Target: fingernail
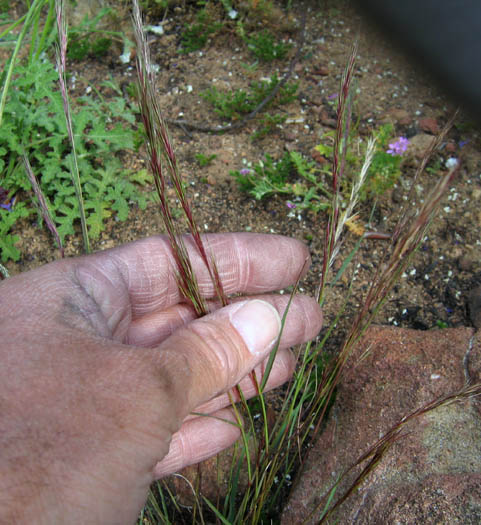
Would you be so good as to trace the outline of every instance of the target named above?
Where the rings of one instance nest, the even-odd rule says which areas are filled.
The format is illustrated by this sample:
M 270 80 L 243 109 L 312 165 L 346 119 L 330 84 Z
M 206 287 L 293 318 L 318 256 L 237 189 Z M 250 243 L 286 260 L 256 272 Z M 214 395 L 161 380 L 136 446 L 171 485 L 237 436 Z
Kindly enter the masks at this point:
M 274 344 L 279 334 L 281 326 L 281 321 L 277 310 L 267 302 L 259 300 L 252 300 L 244 303 L 230 314 L 230 320 L 243 339 L 250 352 L 255 355 L 263 353 Z

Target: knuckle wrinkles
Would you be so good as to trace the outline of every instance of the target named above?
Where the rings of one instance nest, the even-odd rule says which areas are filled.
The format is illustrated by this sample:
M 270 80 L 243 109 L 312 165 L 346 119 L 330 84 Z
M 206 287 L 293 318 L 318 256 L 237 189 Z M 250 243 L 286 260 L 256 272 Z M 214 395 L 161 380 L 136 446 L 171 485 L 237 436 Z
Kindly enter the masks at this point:
M 214 322 L 207 321 L 204 323 L 199 323 L 192 331 L 193 343 L 197 346 L 196 350 L 197 362 L 203 363 L 204 372 L 209 376 L 214 385 L 218 385 L 220 389 L 225 389 L 234 383 L 239 377 L 241 366 L 240 356 L 242 352 L 240 337 L 235 332 L 233 328 L 223 326 L 221 330 Z

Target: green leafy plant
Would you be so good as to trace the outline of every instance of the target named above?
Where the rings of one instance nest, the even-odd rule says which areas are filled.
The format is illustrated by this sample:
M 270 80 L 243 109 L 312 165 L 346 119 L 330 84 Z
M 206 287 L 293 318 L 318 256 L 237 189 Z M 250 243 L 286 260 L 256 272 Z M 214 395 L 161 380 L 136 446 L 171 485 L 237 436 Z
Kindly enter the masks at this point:
M 402 155 L 405 151 L 400 151 L 397 153 L 389 148 L 389 143 L 392 139 L 394 130 L 392 124 L 388 124 L 380 127 L 376 135 L 376 148 L 364 187 L 361 190 L 360 199 L 364 200 L 367 198 L 374 198 L 382 195 L 395 184 L 401 175 L 401 171 Z
M 389 142 L 393 139 L 394 130 L 392 124 L 387 124 L 380 127 L 374 135 L 376 141 L 374 154 L 365 180 L 363 186 L 360 190 L 359 198 L 363 201 L 370 198 L 375 198 L 382 195 L 395 184 L 401 175 L 401 167 L 404 151 L 391 151 Z M 343 191 L 346 196 L 350 193 L 352 185 L 352 176 L 360 167 L 362 157 L 365 152 L 367 143 L 359 138 L 354 138 L 355 130 L 351 130 L 351 136 L 347 138 L 349 142 L 355 142 L 356 149 L 359 153 L 358 155 L 352 154 L 352 149 L 346 153 L 345 163 L 348 174 L 343 183 Z M 330 158 L 333 153 L 332 133 L 326 133 L 323 138 L 323 142 L 314 148 L 325 158 Z
M 1 0 L 0 3 L 0 13 L 3 15 L 8 12 L 8 11 L 10 7 L 10 0 Z
M 286 181 L 282 184 L 272 174 L 272 170 L 264 171 L 254 168 L 255 173 L 248 176 L 239 176 L 239 172 L 232 172 L 233 176 L 239 180 L 242 189 L 252 194 L 255 198 L 260 199 L 276 193 L 288 195 L 293 199 L 287 206 L 301 210 L 308 209 L 314 211 L 326 210 L 329 206 L 330 192 L 326 190 L 325 180 L 331 177 L 332 169 L 330 164 L 326 162 L 321 164 L 308 160 L 298 152 L 285 153 L 284 157 L 289 156 L 293 162 L 295 175 L 301 178 L 294 183 Z M 359 188 L 358 197 L 360 201 L 379 197 L 394 185 L 401 175 L 402 151 L 391 151 L 388 144 L 392 139 L 393 129 L 391 125 L 384 125 L 374 134 L 374 148 L 371 160 L 362 187 Z M 368 142 L 351 137 L 347 141 L 354 142 L 356 147 L 346 150 L 344 158 L 346 174 L 341 184 L 341 194 L 343 202 L 347 201 L 350 197 L 356 175 L 361 168 L 368 146 Z M 323 138 L 323 142 L 316 146 L 315 150 L 327 159 L 332 157 L 334 153 L 334 138 L 332 133 L 327 133 Z M 355 149 L 360 153 L 354 154 L 351 149 Z
M 277 42 L 274 36 L 267 30 L 260 31 L 262 32 L 244 37 L 248 48 L 256 58 L 264 62 L 271 62 L 277 59 L 281 60 L 286 57 L 291 45 L 282 41 Z
M 248 192 L 258 200 L 275 193 L 290 193 L 290 189 L 287 189 L 287 185 L 293 171 L 293 164 L 289 152 L 287 152 L 276 163 L 271 156 L 267 154 L 264 160 L 259 162 L 251 168 L 244 168 L 239 171 L 231 171 L 230 174 L 235 177 L 242 190 Z
M 0 127 L 1 127 L 8 95 L 16 64 L 19 51 L 25 44 L 30 34 L 29 50 L 27 63 L 38 60 L 40 56 L 49 46 L 55 40 L 54 19 L 54 0 L 35 0 L 30 4 L 26 14 L 10 24 L 5 30 L 0 33 L 0 38 L 7 38 L 12 39 L 15 43 L 14 49 L 9 59 L 1 76 L 2 86 L 2 90 L 0 100 Z M 40 27 L 40 20 L 45 7 L 47 12 L 42 30 Z M 18 26 L 22 26 L 20 31 L 17 36 L 14 31 Z
M 257 130 L 252 134 L 251 139 L 254 141 L 259 140 L 263 138 L 267 135 L 272 133 L 280 127 L 286 120 L 288 116 L 281 114 L 276 114 L 272 115 L 269 113 L 265 113 L 260 117 L 259 122 L 259 126 Z
M 76 26 L 69 28 L 69 39 L 67 53 L 68 58 L 75 61 L 81 61 L 89 57 L 100 57 L 106 55 L 114 40 L 121 41 L 125 46 L 126 40 L 125 36 L 122 32 L 108 30 L 100 27 L 103 18 L 108 17 L 112 12 L 112 8 L 101 8 L 94 17 L 90 18 L 86 15 L 80 23 Z
M 76 61 L 81 61 L 89 56 L 98 57 L 103 56 L 106 54 L 112 43 L 112 39 L 100 37 L 92 41 L 87 37 L 74 41 L 69 46 L 67 55 L 69 59 Z
M 331 177 L 331 166 L 327 163 L 321 164 L 308 160 L 300 152 L 287 152 L 276 162 L 269 155 L 250 169 L 245 168 L 239 171 L 231 171 L 231 175 L 236 178 L 242 190 L 249 193 L 258 200 L 274 194 L 281 194 L 291 197 L 286 206 L 292 209 L 303 210 L 307 209 L 316 212 L 329 209 L 331 196 L 323 179 Z M 381 126 L 375 137 L 375 145 L 371 161 L 361 188 L 359 188 L 358 197 L 361 201 L 379 196 L 392 187 L 401 175 L 402 154 L 387 153 L 393 130 L 392 125 Z M 341 196 L 344 202 L 348 200 L 352 190 L 355 175 L 361 168 L 363 155 L 365 156 L 368 143 L 357 140 L 357 148 L 361 156 L 354 155 L 351 151 L 346 151 L 345 158 L 346 175 L 343 179 Z M 334 152 L 332 133 L 324 135 L 324 142 L 314 148 L 324 157 L 331 158 Z
M 58 74 L 49 60 L 37 60 L 30 64 L 18 65 L 9 94 L 0 131 L 0 143 L 6 145 L 0 149 L 0 171 L 3 175 L 1 184 L 10 194 L 17 193 L 22 201 L 30 189 L 30 184 L 21 158 L 24 152 L 30 161 L 55 221 L 61 238 L 75 233 L 75 225 L 79 219 L 79 208 L 70 174 L 73 160 L 71 147 L 66 139 L 67 131 L 61 95 L 57 89 Z M 145 208 L 146 198 L 140 190 L 140 185 L 144 185 L 150 180 L 146 172 L 130 174 L 123 169 L 115 153 L 133 148 L 133 133 L 130 126 L 135 123 L 135 115 L 120 95 L 107 102 L 98 97 L 85 96 L 80 98 L 73 110 L 73 129 L 76 143 L 81 187 L 84 195 L 89 233 L 92 238 L 97 237 L 104 227 L 105 220 L 115 213 L 119 220 L 125 220 L 133 202 Z M 18 260 L 18 253 L 8 249 L 2 249 L 2 258 L 14 256 Z M 20 215 L 16 213 L 9 216 L 10 228 L 20 216 L 25 216 L 24 212 Z
M 10 210 L 0 208 L 0 249 L 1 259 L 4 263 L 11 259 L 15 261 L 19 259 L 21 254 L 16 245 L 16 244 L 20 239 L 18 235 L 11 233 L 11 229 L 19 219 L 27 218 L 33 210 L 28 209 L 25 203 L 19 202 Z
M 195 155 L 195 158 L 200 167 L 205 167 L 209 165 L 217 156 L 216 154 L 207 155 L 200 153 Z
M 286 152 L 278 161 L 274 161 L 271 156 L 266 155 L 264 159 L 251 167 L 229 172 L 237 181 L 241 189 L 249 193 L 258 200 L 274 194 L 282 194 L 290 197 L 293 201 L 287 201 L 287 206 L 292 209 L 296 208 L 300 210 L 309 209 L 315 211 L 328 209 L 330 194 L 318 176 L 319 171 L 314 162 L 306 160 L 303 156 L 296 152 Z
M 216 22 L 211 20 L 210 12 L 205 7 L 197 13 L 195 21 L 184 29 L 181 39 L 181 53 L 188 53 L 202 49 L 206 44 L 210 36 L 212 35 L 221 29 L 223 24 L 220 22 Z
M 240 89 L 232 91 L 222 91 L 213 86 L 201 94 L 202 97 L 213 105 L 216 112 L 222 119 L 230 120 L 234 120 L 253 111 L 276 87 L 280 81 L 278 75 L 274 73 L 268 81 L 256 81 L 251 83 L 249 91 Z M 287 104 L 295 99 L 298 83 L 285 83 L 280 89 L 273 101 L 266 106 Z

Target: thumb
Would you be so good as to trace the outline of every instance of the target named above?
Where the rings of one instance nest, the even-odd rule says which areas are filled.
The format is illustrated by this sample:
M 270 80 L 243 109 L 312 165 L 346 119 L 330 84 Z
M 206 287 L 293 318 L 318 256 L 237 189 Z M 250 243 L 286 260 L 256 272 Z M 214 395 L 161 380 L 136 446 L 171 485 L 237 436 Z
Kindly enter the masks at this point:
M 179 407 L 183 417 L 202 403 L 228 390 L 234 386 L 258 364 L 262 362 L 273 347 L 279 335 L 281 323 L 277 310 L 267 302 L 255 299 L 229 305 L 190 323 L 185 327 L 178 330 L 161 344 L 158 349 L 163 371 L 168 373 L 171 386 L 178 386 L 174 390 L 178 403 L 181 398 L 185 406 Z

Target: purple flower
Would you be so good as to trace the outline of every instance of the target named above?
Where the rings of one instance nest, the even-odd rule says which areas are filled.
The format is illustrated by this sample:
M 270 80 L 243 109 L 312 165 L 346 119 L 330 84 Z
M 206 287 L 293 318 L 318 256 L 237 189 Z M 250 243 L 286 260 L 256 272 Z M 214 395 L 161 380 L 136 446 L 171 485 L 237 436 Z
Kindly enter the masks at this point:
M 1 187 L 0 188 L 0 208 L 6 209 L 8 211 L 12 211 L 13 207 L 15 204 L 16 200 L 16 196 L 13 196 L 13 197 L 9 199 L 7 190 Z
M 396 141 L 390 144 L 389 143 L 389 148 L 387 151 L 387 153 L 393 156 L 398 155 L 403 155 L 406 151 L 409 144 L 409 140 L 407 138 L 403 137 L 399 137 Z
M 252 173 L 252 170 L 247 168 L 244 168 L 240 170 L 240 174 L 243 175 L 248 175 Z
M 296 204 L 290 201 L 286 201 L 288 202 L 286 204 L 288 208 L 292 209 L 296 208 Z

